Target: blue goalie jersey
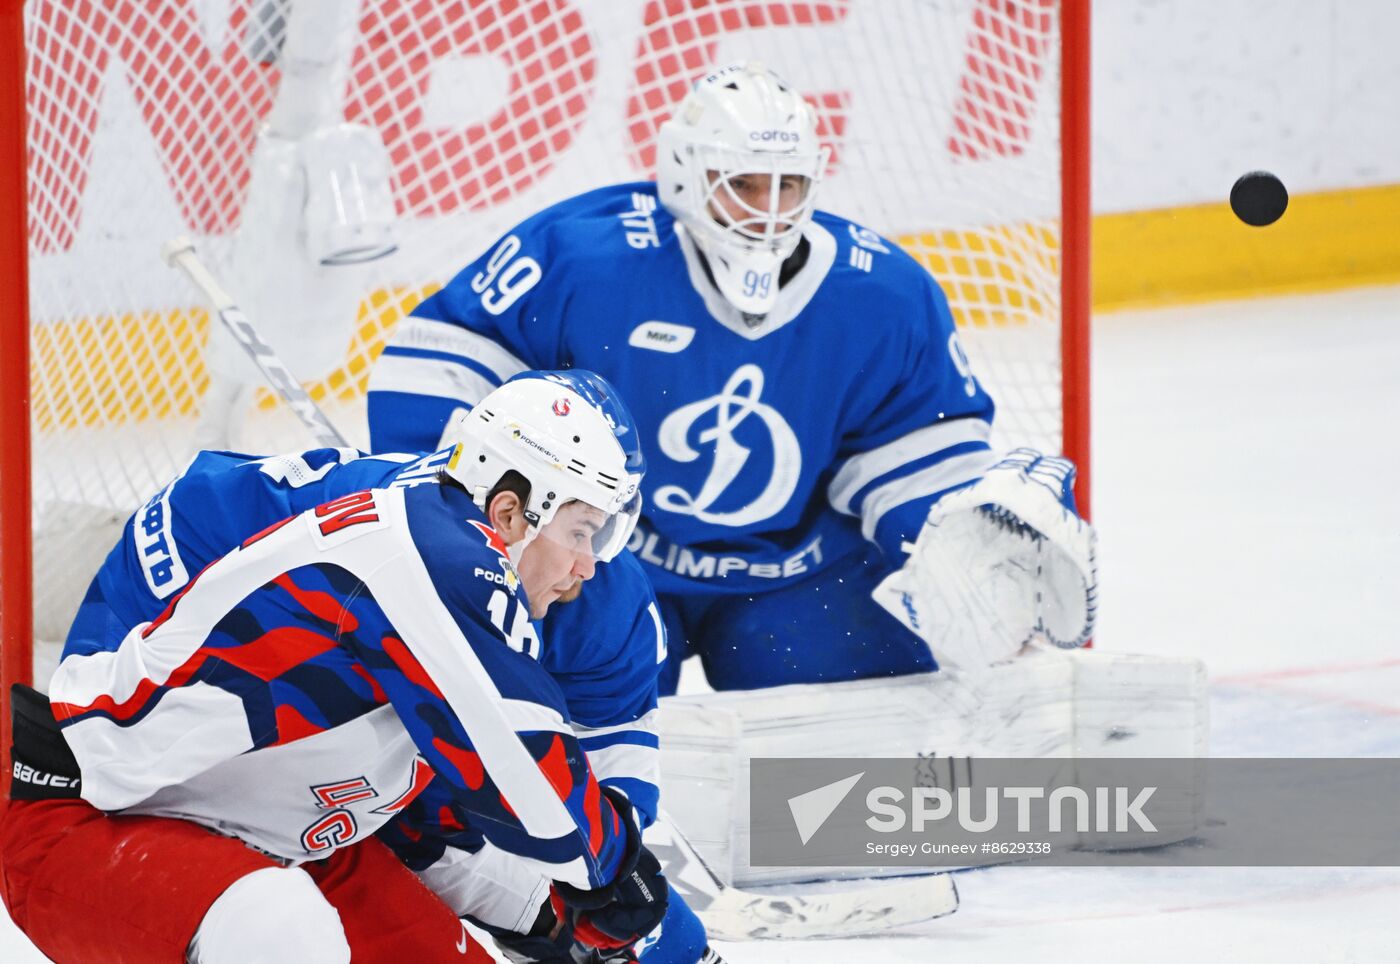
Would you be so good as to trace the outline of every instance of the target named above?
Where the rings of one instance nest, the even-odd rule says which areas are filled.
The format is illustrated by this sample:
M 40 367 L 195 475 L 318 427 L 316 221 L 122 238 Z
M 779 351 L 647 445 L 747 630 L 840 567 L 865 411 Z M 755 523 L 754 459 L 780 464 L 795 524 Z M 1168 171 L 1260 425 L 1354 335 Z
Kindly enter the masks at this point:
M 894 244 L 847 220 L 819 211 L 804 230 L 805 265 L 783 286 L 773 313 L 746 318 L 721 298 L 689 236 L 658 203 L 654 184 L 638 183 L 602 188 L 550 207 L 516 227 L 404 320 L 372 373 L 368 405 L 375 450 L 424 450 L 436 447 L 442 427 L 455 409 L 472 405 L 511 375 L 528 368 L 582 367 L 600 372 L 618 388 L 635 415 L 647 461 L 644 516 L 631 544 L 660 593 L 688 594 L 767 592 L 812 575 L 871 540 L 897 561 L 938 495 L 978 478 L 993 462 L 988 444 L 993 404 L 969 369 L 944 295 L 928 272 Z

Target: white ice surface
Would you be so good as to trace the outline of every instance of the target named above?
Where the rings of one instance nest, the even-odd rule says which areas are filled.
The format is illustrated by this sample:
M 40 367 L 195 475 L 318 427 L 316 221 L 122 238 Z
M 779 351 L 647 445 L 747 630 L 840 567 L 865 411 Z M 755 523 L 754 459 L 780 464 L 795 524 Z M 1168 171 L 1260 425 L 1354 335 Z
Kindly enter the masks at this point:
M 1103 613 L 1097 645 L 1116 650 L 1194 655 L 1205 660 L 1212 673 L 1212 750 L 1222 756 L 1400 756 L 1400 555 L 1400 287 L 1384 287 L 1296 298 L 1247 301 L 1106 316 L 1095 320 L 1093 513 L 1101 534 Z M 857 941 L 717 945 L 731 962 L 838 964 L 854 962 L 1064 961 L 1068 962 L 1297 961 L 1400 961 L 1400 869 L 1312 868 L 1297 869 L 1043 868 L 1004 867 L 958 875 L 963 907 L 954 916 L 894 935 Z M 10 964 L 43 961 L 6 918 L 0 916 L 0 959 Z

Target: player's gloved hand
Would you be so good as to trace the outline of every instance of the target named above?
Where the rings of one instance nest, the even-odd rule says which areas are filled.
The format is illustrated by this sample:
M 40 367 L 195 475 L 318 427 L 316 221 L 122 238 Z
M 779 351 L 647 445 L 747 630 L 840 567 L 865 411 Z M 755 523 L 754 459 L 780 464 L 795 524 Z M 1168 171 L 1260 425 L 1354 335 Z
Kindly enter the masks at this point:
M 527 933 L 515 933 L 469 917 L 475 925 L 491 933 L 503 956 L 513 964 L 576 964 L 570 950 L 574 943 L 571 927 L 557 916 L 550 901 L 545 901 L 533 925 Z
M 473 923 L 492 934 L 503 957 L 513 964 L 613 964 L 617 962 L 635 962 L 637 958 L 630 946 L 618 949 L 600 950 L 577 941 L 568 920 L 559 918 L 552 898 L 544 902 L 533 926 L 527 933 L 511 932 L 472 918 Z
M 552 887 L 551 898 L 556 914 L 572 926 L 575 941 L 603 952 L 614 951 L 628 953 L 632 944 L 655 929 L 665 915 L 668 901 L 669 889 L 656 858 L 641 842 L 641 834 L 634 819 L 631 805 L 624 795 L 605 786 L 602 790 L 617 811 L 628 834 L 627 846 L 617 878 L 608 886 L 592 890 L 584 890 L 556 881 Z M 603 956 L 603 960 L 627 959 Z
M 1097 611 L 1096 536 L 1092 526 L 1075 513 L 1072 491 L 1075 469 L 1067 459 L 1047 457 L 1031 449 L 1016 449 L 972 485 L 950 493 L 934 504 L 914 544 L 904 544 L 909 556 L 903 567 L 882 582 L 873 593 L 875 600 L 928 642 L 941 665 L 969 670 L 1008 658 L 1037 637 L 1064 649 L 1082 646 L 1091 637 Z

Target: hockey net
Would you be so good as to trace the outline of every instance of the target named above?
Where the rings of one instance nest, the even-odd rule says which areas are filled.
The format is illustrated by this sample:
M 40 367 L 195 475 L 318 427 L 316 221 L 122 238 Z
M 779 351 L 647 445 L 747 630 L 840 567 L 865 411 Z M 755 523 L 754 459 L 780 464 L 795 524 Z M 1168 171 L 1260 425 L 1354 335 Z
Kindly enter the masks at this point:
M 28 244 L 7 278 L 28 276 L 28 326 L 5 325 L 5 352 L 28 348 L 29 520 L 7 516 L 9 547 L 32 537 L 33 577 L 22 572 L 23 551 L 6 549 L 5 580 L 33 585 L 34 637 L 17 602 L 3 613 L 8 677 L 28 674 L 21 649 L 33 638 L 60 641 L 91 575 L 117 536 L 120 522 L 212 439 L 247 452 L 306 448 L 310 440 L 238 361 L 220 354 L 207 310 L 191 287 L 158 258 L 162 241 L 188 233 L 264 334 L 353 441 L 364 444 L 363 396 L 370 364 L 399 319 L 513 222 L 562 197 L 605 183 L 651 177 L 657 128 L 692 82 L 716 64 L 757 57 L 788 77 L 815 106 L 833 159 L 819 204 L 902 244 L 944 283 L 977 373 L 997 397 L 1000 439 L 1084 457 L 1082 414 L 1064 414 L 1084 390 L 1085 291 L 1075 235 L 1087 218 L 1086 172 L 1062 158 L 1086 155 L 1079 125 L 1087 109 L 1087 83 L 1075 69 L 1087 40 L 1087 0 L 364 0 L 28 0 L 23 7 L 27 176 L 5 189 L 27 194 Z M 345 171 L 336 167 L 343 124 L 354 125 L 351 147 L 383 151 L 395 254 L 374 260 L 327 267 L 307 254 L 326 231 L 307 214 Z M 325 133 L 319 155 L 299 168 L 287 158 Z M 44 681 L 53 657 L 40 654 L 34 675 Z

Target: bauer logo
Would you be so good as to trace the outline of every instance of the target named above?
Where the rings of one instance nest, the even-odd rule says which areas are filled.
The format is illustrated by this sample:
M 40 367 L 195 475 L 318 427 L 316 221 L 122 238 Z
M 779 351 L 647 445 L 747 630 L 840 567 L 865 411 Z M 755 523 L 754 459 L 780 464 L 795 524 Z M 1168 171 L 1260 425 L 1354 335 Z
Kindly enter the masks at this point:
M 49 772 L 15 760 L 12 767 L 12 779 L 15 783 L 24 784 L 31 788 L 23 794 L 15 793 L 15 799 L 57 798 L 75 798 L 79 796 L 78 789 L 81 784 L 81 778 L 76 776 L 67 776 Z

